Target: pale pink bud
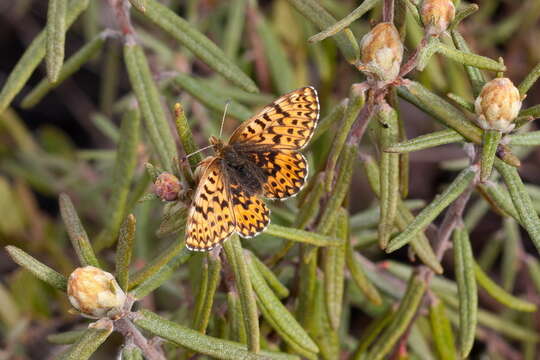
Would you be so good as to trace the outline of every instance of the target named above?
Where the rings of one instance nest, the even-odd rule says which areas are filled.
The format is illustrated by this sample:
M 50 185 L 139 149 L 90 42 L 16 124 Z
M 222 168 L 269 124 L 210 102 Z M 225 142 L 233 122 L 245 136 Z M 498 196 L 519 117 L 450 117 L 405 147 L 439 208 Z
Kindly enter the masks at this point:
M 113 275 L 98 268 L 91 266 L 85 266 L 74 270 L 71 274 L 68 280 L 68 294 L 69 300 L 73 306 L 83 314 L 89 317 L 98 318 L 105 317 L 112 310 L 121 310 L 126 300 L 126 295 L 119 286 Z
M 433 35 L 438 35 L 446 31 L 448 27 L 455 17 L 455 6 L 451 0 L 424 0 L 422 4 L 421 13 L 422 20 L 426 28 L 427 33 Z
M 362 38 L 361 45 L 362 52 L 361 61 L 359 68 L 370 76 L 385 83 L 391 82 L 398 77 L 403 56 L 404 47 L 401 41 L 399 33 L 392 23 L 384 22 L 377 25 L 368 33 Z
M 475 101 L 475 111 L 477 115 L 477 120 L 480 126 L 487 130 L 497 130 L 503 132 L 509 132 L 516 126 L 512 123 L 518 115 L 522 104 L 522 99 L 519 92 L 510 79 L 506 78 L 495 78 L 484 85 L 479 95 Z
M 179 194 L 182 189 L 182 185 L 177 177 L 169 173 L 164 172 L 159 175 L 154 183 L 154 191 L 157 196 L 164 201 L 173 201 L 178 199 Z

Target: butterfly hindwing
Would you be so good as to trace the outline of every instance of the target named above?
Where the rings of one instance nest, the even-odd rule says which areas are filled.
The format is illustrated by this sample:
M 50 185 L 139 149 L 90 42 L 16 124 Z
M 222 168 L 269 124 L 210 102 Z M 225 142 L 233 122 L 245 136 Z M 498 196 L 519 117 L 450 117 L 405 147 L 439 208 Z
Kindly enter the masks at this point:
M 266 151 L 254 152 L 248 155 L 253 162 L 264 171 L 267 179 L 263 187 L 263 197 L 271 199 L 285 199 L 298 193 L 305 183 L 308 173 L 307 161 L 301 153 L 294 151 L 281 150 L 279 151 Z
M 203 173 L 199 182 L 188 216 L 186 231 L 186 245 L 190 250 L 201 251 L 208 251 L 228 237 L 235 229 L 235 221 L 232 203 L 230 202 L 228 185 L 221 164 L 222 160 L 218 158 L 212 158 Z
M 239 126 L 230 138 L 229 144 L 243 144 L 256 147 L 260 147 L 265 146 L 274 149 L 280 149 L 297 150 L 303 148 L 310 139 L 317 124 L 319 113 L 319 105 L 316 90 L 312 87 L 304 87 L 283 96 L 267 106 L 262 111 Z
M 265 229 L 270 222 L 270 211 L 262 200 L 255 195 L 250 195 L 246 193 L 239 184 L 230 184 L 230 190 L 231 198 L 233 206 L 234 214 L 236 221 L 236 232 L 241 236 L 245 238 L 254 237 Z

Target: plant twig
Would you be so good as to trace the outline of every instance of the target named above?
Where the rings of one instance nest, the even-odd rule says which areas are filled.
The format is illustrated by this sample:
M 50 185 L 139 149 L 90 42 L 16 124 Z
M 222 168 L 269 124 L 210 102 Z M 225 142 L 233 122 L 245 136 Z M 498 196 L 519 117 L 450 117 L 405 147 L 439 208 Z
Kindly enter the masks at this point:
M 131 321 L 127 318 L 122 318 L 115 321 L 114 326 L 115 330 L 122 334 L 125 337 L 126 341 L 133 341 L 134 344 L 141 349 L 146 359 L 151 360 L 164 360 L 166 359 L 164 355 L 161 350 L 156 347 L 147 340 L 142 334 L 139 329 L 135 327 Z

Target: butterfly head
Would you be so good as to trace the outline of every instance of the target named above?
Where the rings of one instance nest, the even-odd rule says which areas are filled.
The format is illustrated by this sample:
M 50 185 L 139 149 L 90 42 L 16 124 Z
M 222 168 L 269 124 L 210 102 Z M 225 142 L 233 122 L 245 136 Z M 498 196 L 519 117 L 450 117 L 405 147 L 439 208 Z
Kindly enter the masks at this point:
M 211 136 L 209 139 L 210 144 L 211 144 L 216 152 L 216 153 L 220 153 L 222 150 L 224 146 L 223 141 L 220 139 L 214 136 Z

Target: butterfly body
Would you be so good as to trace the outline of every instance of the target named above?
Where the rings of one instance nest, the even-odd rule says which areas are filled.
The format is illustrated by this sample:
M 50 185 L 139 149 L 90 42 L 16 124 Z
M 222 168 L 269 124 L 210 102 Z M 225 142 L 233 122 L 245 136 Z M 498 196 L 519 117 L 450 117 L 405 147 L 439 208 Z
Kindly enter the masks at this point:
M 283 96 L 264 108 L 261 112 L 238 127 L 226 143 L 215 137 L 211 137 L 209 141 L 214 146 L 215 156 L 207 157 L 199 166 L 198 171 L 202 174 L 188 215 L 186 245 L 192 251 L 207 251 L 224 240 L 234 232 L 245 238 L 256 236 L 266 228 L 270 222 L 270 211 L 260 197 L 282 200 L 297 194 L 305 183 L 308 172 L 306 160 L 298 150 L 305 146 L 313 133 L 318 119 L 319 107 L 316 90 L 310 86 L 292 92 Z

